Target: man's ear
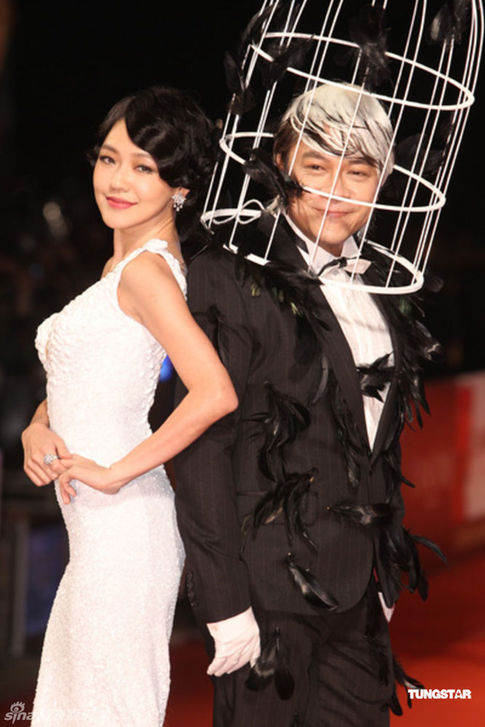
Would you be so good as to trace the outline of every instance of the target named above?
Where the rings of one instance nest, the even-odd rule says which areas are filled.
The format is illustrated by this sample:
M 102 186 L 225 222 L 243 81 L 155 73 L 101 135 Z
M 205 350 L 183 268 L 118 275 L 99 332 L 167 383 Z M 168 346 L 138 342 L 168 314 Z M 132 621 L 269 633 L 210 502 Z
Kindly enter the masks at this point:
M 275 155 L 274 160 L 277 166 L 281 171 L 286 172 L 286 167 L 285 160 L 282 154 L 280 153 L 279 153 Z

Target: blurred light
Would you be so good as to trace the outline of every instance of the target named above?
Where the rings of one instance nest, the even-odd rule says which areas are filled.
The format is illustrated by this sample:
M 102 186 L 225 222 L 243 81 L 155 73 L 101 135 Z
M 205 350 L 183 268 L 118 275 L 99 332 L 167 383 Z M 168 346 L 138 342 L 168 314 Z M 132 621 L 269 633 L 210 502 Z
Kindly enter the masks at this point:
M 164 360 L 160 371 L 159 380 L 162 381 L 166 381 L 170 379 L 173 374 L 174 370 L 173 366 L 168 356 Z
M 43 206 L 43 215 L 53 236 L 58 238 L 66 236 L 68 232 L 68 225 L 62 212 L 60 205 L 54 201 L 48 201 Z

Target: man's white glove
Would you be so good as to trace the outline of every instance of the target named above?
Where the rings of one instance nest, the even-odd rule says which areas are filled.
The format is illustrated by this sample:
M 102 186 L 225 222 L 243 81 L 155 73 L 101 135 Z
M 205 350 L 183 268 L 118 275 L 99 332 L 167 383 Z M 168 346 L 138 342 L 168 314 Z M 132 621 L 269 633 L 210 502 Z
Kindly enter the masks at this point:
M 242 667 L 249 662 L 253 665 L 260 654 L 260 639 L 259 628 L 254 616 L 252 608 L 250 606 L 247 610 L 233 617 L 215 623 L 207 623 L 207 627 L 215 643 L 215 653 L 214 658 L 207 670 L 207 674 L 219 677 L 224 674 L 233 672 Z

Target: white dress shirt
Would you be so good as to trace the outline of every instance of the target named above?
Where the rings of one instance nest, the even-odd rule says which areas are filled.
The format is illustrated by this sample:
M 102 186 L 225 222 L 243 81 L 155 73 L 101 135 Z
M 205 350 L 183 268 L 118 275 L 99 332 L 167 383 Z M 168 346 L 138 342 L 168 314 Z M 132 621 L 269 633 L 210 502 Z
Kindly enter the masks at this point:
M 368 292 L 348 286 L 344 287 L 326 284 L 325 279 L 347 282 L 350 282 L 350 275 L 338 266 L 325 269 L 325 278 L 321 277 L 322 283 L 321 288 L 343 332 L 351 351 L 356 366 L 369 365 L 382 356 L 389 354 L 388 365 L 394 365 L 392 343 L 387 324 L 378 307 Z M 370 446 L 373 447 L 379 421 L 390 384 L 386 384 L 380 394 L 383 401 L 371 396 L 363 395 L 363 402 L 366 425 Z M 306 239 L 290 222 L 291 227 L 305 243 L 306 249 L 300 249 L 300 253 L 312 269 L 318 273 L 322 267 L 336 258 L 319 245 L 314 253 L 315 244 Z M 353 238 L 349 238 L 344 242 L 341 257 L 353 258 L 360 253 Z M 360 276 L 356 275 L 354 279 L 360 281 Z

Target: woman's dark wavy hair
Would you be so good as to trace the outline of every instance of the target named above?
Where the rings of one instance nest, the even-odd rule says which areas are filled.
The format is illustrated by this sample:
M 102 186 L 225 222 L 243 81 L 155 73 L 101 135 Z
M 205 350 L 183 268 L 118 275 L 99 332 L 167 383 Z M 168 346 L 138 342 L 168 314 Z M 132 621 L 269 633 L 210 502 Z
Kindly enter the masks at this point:
M 186 187 L 189 191 L 183 208 L 176 216 L 176 224 L 181 240 L 186 239 L 197 227 L 208 184 L 217 153 L 216 134 L 213 125 L 193 98 L 187 93 L 167 86 L 155 85 L 123 98 L 112 107 L 98 128 L 96 143 L 92 152 L 89 156 L 92 164 L 96 162 L 101 145 L 115 123 L 124 118 L 130 139 L 137 146 L 150 154 L 156 162 L 160 177 L 172 187 Z

